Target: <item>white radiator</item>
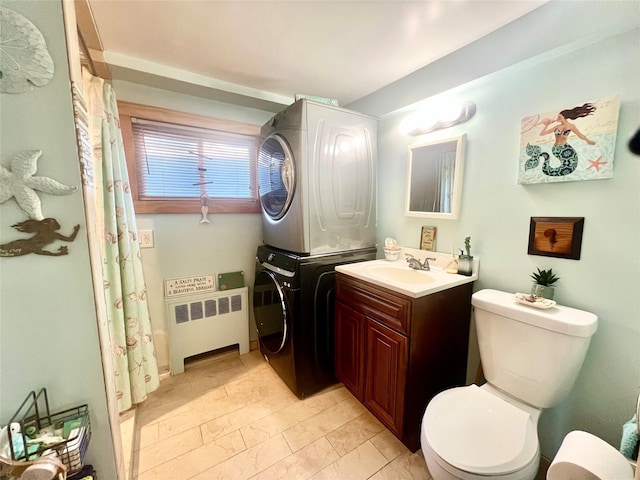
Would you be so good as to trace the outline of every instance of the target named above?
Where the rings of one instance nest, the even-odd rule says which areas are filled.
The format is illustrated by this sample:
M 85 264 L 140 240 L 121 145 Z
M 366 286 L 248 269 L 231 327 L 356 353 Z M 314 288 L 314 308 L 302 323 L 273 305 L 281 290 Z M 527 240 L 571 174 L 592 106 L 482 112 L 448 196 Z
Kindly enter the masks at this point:
M 235 344 L 239 345 L 240 354 L 249 353 L 248 287 L 236 289 L 212 292 L 205 294 L 180 297 L 165 300 L 169 325 L 171 367 L 171 374 L 175 375 L 184 372 L 184 359 L 192 356 Z

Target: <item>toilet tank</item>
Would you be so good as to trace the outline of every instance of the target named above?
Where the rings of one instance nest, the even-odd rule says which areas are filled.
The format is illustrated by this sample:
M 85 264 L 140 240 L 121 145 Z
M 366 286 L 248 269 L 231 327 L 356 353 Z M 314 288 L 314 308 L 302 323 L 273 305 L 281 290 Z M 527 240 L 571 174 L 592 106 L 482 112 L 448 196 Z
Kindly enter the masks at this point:
M 541 309 L 517 303 L 514 294 L 488 289 L 475 292 L 472 297 L 481 360 L 485 377 L 488 383 L 526 403 L 539 408 L 549 408 L 555 406 L 565 398 L 573 386 L 584 361 L 591 339 L 597 328 L 597 316 L 592 313 L 568 307 L 556 305 L 547 309 Z

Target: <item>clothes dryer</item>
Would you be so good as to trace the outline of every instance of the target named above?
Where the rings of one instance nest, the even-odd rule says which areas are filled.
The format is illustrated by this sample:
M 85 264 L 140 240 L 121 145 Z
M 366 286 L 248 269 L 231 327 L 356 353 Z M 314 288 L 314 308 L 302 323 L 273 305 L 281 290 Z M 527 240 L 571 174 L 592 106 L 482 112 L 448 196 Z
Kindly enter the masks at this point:
M 258 180 L 263 222 L 263 240 L 266 245 L 301 254 L 321 254 L 366 248 L 375 245 L 376 229 L 376 198 L 377 120 L 366 115 L 308 100 L 302 98 L 275 116 L 263 126 L 261 131 L 262 141 L 258 156 Z
M 253 294 L 254 315 L 258 332 L 259 348 L 264 357 L 289 388 L 301 399 L 337 382 L 334 374 L 334 317 L 335 295 L 335 265 L 376 259 L 376 247 L 318 256 L 302 256 L 263 245 L 258 248 L 256 256 L 256 269 Z

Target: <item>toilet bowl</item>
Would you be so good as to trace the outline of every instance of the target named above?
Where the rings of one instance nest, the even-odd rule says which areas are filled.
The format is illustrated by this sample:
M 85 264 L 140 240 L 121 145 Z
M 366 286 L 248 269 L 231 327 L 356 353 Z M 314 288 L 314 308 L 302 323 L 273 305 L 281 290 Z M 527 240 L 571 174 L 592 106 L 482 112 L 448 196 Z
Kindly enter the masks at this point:
M 562 306 L 555 306 L 545 311 L 517 303 L 513 294 L 487 289 L 473 294 L 472 299 L 481 360 L 487 383 L 478 388 L 476 384 L 442 391 L 429 402 L 422 420 L 420 442 L 427 466 L 434 480 L 533 480 L 538 470 L 540 455 L 537 428 L 539 417 L 543 409 L 555 406 L 566 397 L 573 385 L 584 361 L 591 337 L 597 328 L 597 318 L 594 314 Z
M 540 456 L 537 433 L 538 410 L 509 398 L 486 383 L 481 387 L 474 385 L 447 390 L 439 394 L 431 400 L 423 417 L 421 432 L 421 447 L 430 472 L 435 480 L 484 480 L 488 478 L 504 480 L 527 480 L 534 477 L 538 469 Z
M 599 438 L 589 433 L 581 431 L 573 431 L 566 435 L 547 472 L 547 480 L 565 480 L 569 479 L 592 480 L 634 480 L 634 473 L 630 463 L 619 451 Z

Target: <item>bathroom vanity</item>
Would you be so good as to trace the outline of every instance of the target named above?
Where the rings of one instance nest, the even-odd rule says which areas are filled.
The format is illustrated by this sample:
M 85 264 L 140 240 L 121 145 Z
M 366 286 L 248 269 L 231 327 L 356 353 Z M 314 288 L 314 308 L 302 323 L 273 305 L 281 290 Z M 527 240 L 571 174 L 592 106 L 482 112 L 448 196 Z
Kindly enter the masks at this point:
M 465 384 L 473 281 L 477 276 L 467 277 L 451 275 L 445 288 L 433 288 L 438 275 L 410 270 L 402 270 L 398 261 L 398 281 L 393 280 L 394 269 L 379 261 L 365 262 L 358 268 L 349 266 L 336 268 L 335 341 L 335 370 L 337 378 L 387 427 L 413 452 L 420 448 L 420 424 L 427 404 L 432 397 L 443 390 Z M 417 282 L 424 276 L 426 284 L 432 284 L 431 293 L 422 293 L 425 286 Z M 389 276 L 370 274 L 384 268 Z M 384 287 L 386 281 L 391 288 Z

